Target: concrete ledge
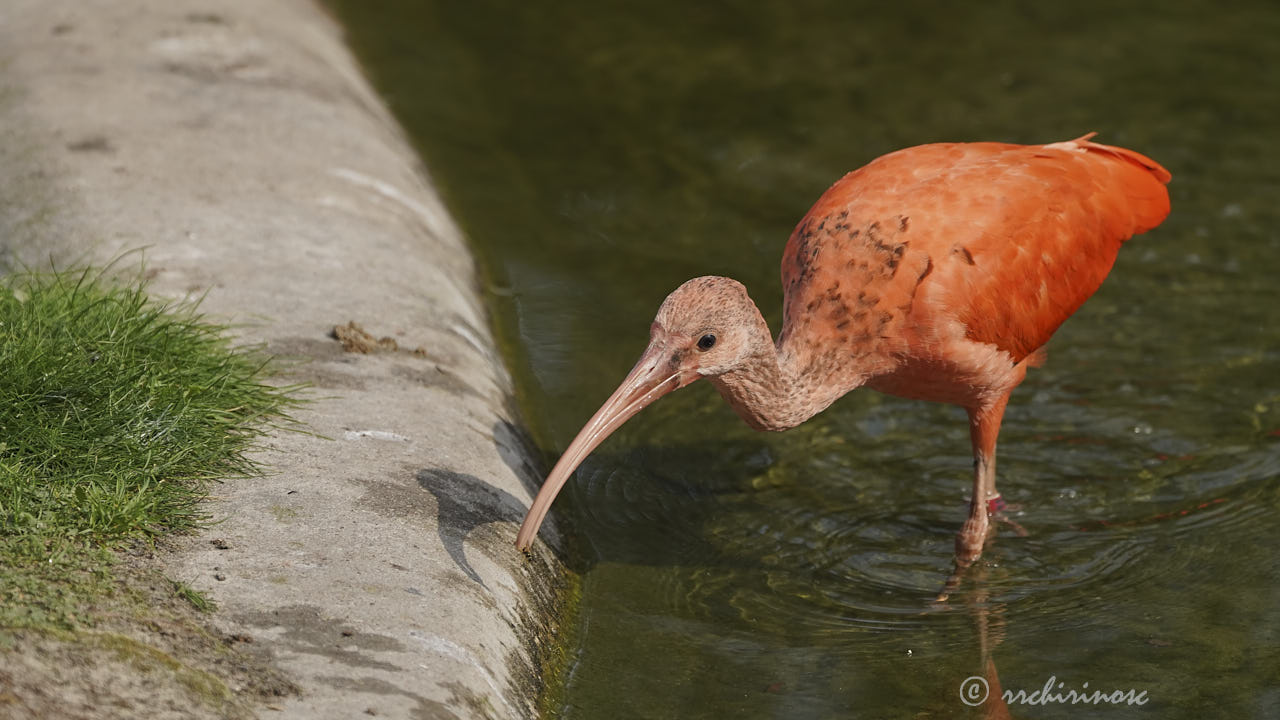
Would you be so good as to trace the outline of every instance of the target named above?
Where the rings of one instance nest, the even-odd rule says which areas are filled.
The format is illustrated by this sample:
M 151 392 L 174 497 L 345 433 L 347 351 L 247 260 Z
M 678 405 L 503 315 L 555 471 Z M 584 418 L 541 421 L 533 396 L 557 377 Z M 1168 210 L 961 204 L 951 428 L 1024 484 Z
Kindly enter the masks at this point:
M 298 415 L 318 436 L 281 432 L 260 458 L 271 473 L 265 478 L 225 483 L 209 511 L 223 522 L 171 559 L 171 575 L 211 594 L 221 608 L 214 621 L 222 631 L 252 637 L 304 691 L 270 717 L 356 717 L 370 709 L 380 717 L 534 717 L 541 638 L 548 636 L 565 573 L 542 544 L 530 563 L 510 545 L 537 476 L 511 408 L 509 380 L 494 347 L 465 245 L 403 137 L 341 43 L 339 29 L 309 0 L 9 0 L 0 11 L 0 264 L 40 264 L 49 257 L 100 262 L 144 246 L 153 292 L 173 297 L 205 293 L 204 310 L 238 324 L 243 339 L 301 359 L 296 378 L 313 383 L 315 401 Z M 392 336 L 400 349 L 365 355 L 344 351 L 329 331 L 354 319 L 376 336 Z M 558 544 L 554 525 L 542 534 Z

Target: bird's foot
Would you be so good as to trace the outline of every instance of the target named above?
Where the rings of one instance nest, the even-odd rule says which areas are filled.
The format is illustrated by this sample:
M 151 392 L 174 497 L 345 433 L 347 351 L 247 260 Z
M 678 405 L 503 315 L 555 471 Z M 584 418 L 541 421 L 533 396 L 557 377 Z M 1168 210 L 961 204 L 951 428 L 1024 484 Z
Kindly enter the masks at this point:
M 955 539 L 955 554 L 954 559 L 955 567 L 934 600 L 934 609 L 941 609 L 945 607 L 951 594 L 959 588 L 961 582 L 967 571 L 981 555 L 989 523 L 986 516 L 982 515 L 980 521 L 972 517 L 967 520 Z
M 962 577 L 967 569 L 980 558 L 987 538 L 994 534 L 995 527 L 991 520 L 1009 525 L 1019 537 L 1028 536 L 1026 529 L 1008 516 L 1007 512 L 1017 511 L 1021 506 L 1007 504 L 999 494 L 987 499 L 985 508 L 986 512 L 978 511 L 971 504 L 971 512 L 955 539 L 955 570 L 950 576 L 936 598 L 935 603 L 940 606 L 946 603 L 949 597 L 959 586 Z
M 995 516 L 995 519 L 999 522 L 1009 526 L 1018 537 L 1029 537 L 1029 532 L 1021 524 L 1009 517 L 1003 514 Z
M 948 603 L 950 595 L 958 589 L 962 580 L 963 572 L 958 566 L 950 575 L 937 595 L 928 608 L 933 611 L 939 611 L 948 609 Z
M 988 516 L 1010 527 L 1018 537 L 1026 537 L 1030 534 L 1021 524 L 1011 518 L 1007 513 L 1019 511 L 1022 505 L 1010 504 L 1006 503 L 1000 494 L 987 500 Z
M 984 513 L 978 513 L 968 518 L 957 535 L 955 542 L 955 560 L 958 569 L 963 569 L 968 567 L 980 557 L 986 539 L 991 529 L 988 515 Z
M 969 567 L 980 558 L 986 538 L 991 532 L 991 524 L 987 513 L 979 512 L 970 516 L 955 537 L 955 568 L 934 601 L 935 609 L 940 609 L 945 606 L 950 596 L 959 586 L 962 578 Z

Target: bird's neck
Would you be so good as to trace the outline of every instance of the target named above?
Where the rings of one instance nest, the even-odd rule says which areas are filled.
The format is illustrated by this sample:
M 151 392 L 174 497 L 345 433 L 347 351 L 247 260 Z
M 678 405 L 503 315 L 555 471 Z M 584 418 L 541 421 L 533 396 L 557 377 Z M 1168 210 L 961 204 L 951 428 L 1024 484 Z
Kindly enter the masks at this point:
M 737 368 L 729 372 L 708 378 L 723 397 L 746 423 L 755 430 L 780 431 L 794 427 L 820 412 L 845 393 L 863 383 L 855 377 L 843 378 L 819 371 L 812 362 L 803 362 L 800 355 L 774 345 L 767 325 L 758 312 L 746 360 Z

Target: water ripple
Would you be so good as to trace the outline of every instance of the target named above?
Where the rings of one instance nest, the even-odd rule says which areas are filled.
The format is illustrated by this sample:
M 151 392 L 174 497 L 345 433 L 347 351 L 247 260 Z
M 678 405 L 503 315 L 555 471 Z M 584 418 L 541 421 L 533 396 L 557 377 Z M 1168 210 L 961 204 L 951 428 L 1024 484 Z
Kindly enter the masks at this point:
M 638 450 L 590 464 L 575 482 L 574 494 L 600 557 L 652 567 L 644 575 L 650 591 L 676 614 L 835 644 L 861 633 L 881 633 L 947 626 L 935 598 L 951 571 L 953 536 L 967 512 L 956 471 L 942 463 L 925 471 L 916 487 L 904 487 L 876 477 L 850 478 L 857 471 L 829 464 L 821 451 L 809 456 L 822 472 L 805 476 L 771 461 L 768 450 L 755 443 L 726 447 L 727 458 L 717 458 L 721 474 L 689 476 L 687 452 Z M 1025 504 L 1014 516 L 1030 533 L 1022 538 L 1001 524 L 977 569 L 967 574 L 951 601 L 952 610 L 977 602 L 1002 612 L 1008 622 L 1025 622 L 1047 632 L 1091 627 L 1095 621 L 1087 606 L 1094 596 L 1115 604 L 1141 596 L 1149 584 L 1185 570 L 1189 555 L 1173 550 L 1192 539 L 1267 525 L 1262 516 L 1276 513 L 1277 481 L 1265 478 L 1221 488 L 1215 483 L 1216 469 L 1208 469 L 1194 488 L 1209 494 L 1190 496 L 1188 487 L 1166 490 L 1167 481 L 1136 482 L 1120 487 L 1086 478 L 1060 479 L 1054 484 L 1015 483 L 1011 498 Z M 1159 500 L 1125 500 L 1125 493 Z M 736 474 L 723 475 L 725 467 L 742 467 Z

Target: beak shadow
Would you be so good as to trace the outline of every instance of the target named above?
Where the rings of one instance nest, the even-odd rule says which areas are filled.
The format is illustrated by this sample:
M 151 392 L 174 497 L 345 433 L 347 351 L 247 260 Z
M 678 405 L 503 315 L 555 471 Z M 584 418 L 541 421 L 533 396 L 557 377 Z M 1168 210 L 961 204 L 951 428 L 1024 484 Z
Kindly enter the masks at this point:
M 487 587 L 466 556 L 465 541 L 479 526 L 500 522 L 519 523 L 525 515 L 528 503 L 476 476 L 441 467 L 419 469 L 415 474 L 418 485 L 435 497 L 437 506 L 437 532 L 445 550 L 461 571 L 483 587 Z M 499 420 L 492 426 L 492 439 L 500 457 L 531 495 L 537 492 L 543 472 L 537 465 L 546 458 L 525 431 L 507 420 Z M 509 533 L 503 530 L 493 542 L 493 557 L 518 556 L 511 551 Z M 563 563 L 567 560 L 559 550 L 552 549 Z
M 428 468 L 417 471 L 416 478 L 419 486 L 434 496 L 437 503 L 437 529 L 441 543 L 452 560 L 469 578 L 483 586 L 487 587 L 466 557 L 464 540 L 479 526 L 502 521 L 519 522 L 524 514 L 524 503 L 509 493 L 499 489 L 472 475 L 442 468 Z M 497 545 L 505 551 L 508 546 L 505 535 Z

